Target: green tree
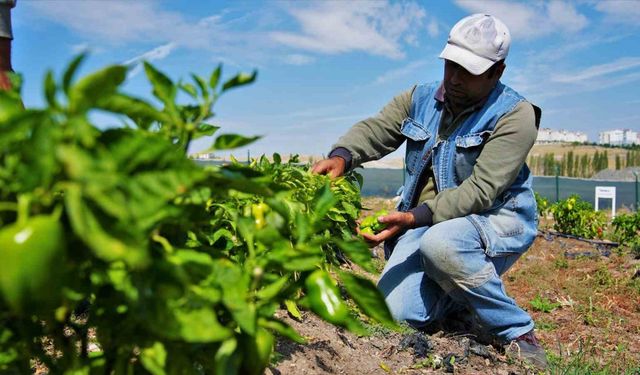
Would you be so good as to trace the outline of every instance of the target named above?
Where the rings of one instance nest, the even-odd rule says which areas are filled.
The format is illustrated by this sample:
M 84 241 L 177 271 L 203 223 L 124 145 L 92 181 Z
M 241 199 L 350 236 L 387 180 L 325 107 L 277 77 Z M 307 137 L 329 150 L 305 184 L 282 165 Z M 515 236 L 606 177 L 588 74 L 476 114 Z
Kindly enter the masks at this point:
M 563 175 L 567 175 L 568 177 L 572 177 L 574 176 L 573 172 L 574 156 L 573 151 L 569 151 L 566 158 L 565 173 L 563 173 Z
M 621 168 L 621 163 L 622 165 L 621 159 L 619 154 L 616 154 L 615 161 L 615 166 L 616 170 L 620 170 Z
M 589 167 L 589 157 L 587 154 L 583 154 L 581 157 L 580 173 L 580 177 L 587 178 L 585 177 L 589 177 L 587 175 Z

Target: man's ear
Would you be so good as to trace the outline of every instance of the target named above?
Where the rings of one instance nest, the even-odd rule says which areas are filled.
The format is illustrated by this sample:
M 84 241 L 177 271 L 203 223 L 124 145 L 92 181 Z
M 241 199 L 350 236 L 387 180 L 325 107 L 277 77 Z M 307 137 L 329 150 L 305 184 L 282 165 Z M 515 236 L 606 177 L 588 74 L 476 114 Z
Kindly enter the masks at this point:
M 496 77 L 495 78 L 497 82 L 501 77 L 506 67 L 506 64 L 503 62 L 496 67 L 495 73 L 494 73 Z

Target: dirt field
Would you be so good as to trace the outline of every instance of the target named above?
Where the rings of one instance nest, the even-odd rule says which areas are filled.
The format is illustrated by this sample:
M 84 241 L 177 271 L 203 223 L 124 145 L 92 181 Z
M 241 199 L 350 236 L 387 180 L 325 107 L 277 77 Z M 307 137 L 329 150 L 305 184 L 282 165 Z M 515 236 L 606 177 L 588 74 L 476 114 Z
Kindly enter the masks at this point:
M 504 277 L 507 291 L 535 319 L 537 335 L 547 352 L 550 364 L 549 374 L 640 374 L 640 262 L 623 249 L 603 245 L 596 246 L 582 241 L 547 235 L 541 233 L 532 247 Z M 286 319 L 309 340 L 309 345 L 297 345 L 285 340 L 278 341 L 272 367 L 266 372 L 273 374 L 418 374 L 452 372 L 460 374 L 523 374 L 537 372 L 508 360 L 497 348 L 477 342 L 483 340 L 472 333 L 466 324 L 454 319 L 427 333 L 420 332 L 407 328 L 400 332 L 391 332 L 372 324 L 370 337 L 357 337 L 325 323 L 307 312 L 302 322 L 295 321 L 283 313 Z M 365 205 L 375 209 L 391 206 L 387 200 L 367 199 Z M 375 252 L 381 256 L 381 249 L 377 248 Z

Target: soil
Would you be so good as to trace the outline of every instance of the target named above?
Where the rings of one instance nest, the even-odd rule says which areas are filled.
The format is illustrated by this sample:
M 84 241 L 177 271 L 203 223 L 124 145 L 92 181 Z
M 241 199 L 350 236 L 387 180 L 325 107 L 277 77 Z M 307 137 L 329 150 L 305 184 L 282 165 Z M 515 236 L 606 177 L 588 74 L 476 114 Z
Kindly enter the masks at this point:
M 550 364 L 549 373 L 615 373 L 640 374 L 640 261 L 621 248 L 551 235 L 546 231 L 540 233 L 532 246 L 503 277 L 507 292 L 522 307 L 530 313 L 536 323 L 536 335 L 546 350 Z M 453 372 L 459 374 L 523 374 L 537 372 L 523 364 L 509 360 L 500 348 L 489 345 L 486 339 L 478 336 L 467 323 L 452 318 L 429 332 L 419 332 L 407 327 L 401 332 L 392 332 L 384 329 L 374 330 L 371 336 L 359 337 L 327 323 L 310 313 L 303 313 L 303 321 L 297 321 L 280 311 L 280 316 L 309 340 L 307 345 L 299 345 L 284 339 L 278 341 L 269 374 L 420 374 Z M 363 203 L 371 209 L 390 208 L 390 201 L 370 198 Z M 373 252 L 381 256 L 383 251 L 378 246 Z M 548 226 L 543 219 L 542 228 Z

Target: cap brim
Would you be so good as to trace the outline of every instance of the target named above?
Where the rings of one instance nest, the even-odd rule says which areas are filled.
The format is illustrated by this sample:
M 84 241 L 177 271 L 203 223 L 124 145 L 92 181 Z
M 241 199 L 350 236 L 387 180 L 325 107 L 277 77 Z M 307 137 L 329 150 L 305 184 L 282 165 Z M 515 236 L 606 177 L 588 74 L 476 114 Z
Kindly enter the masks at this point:
M 462 66 L 473 75 L 481 75 L 491 67 L 494 63 L 494 61 L 476 55 L 465 49 L 455 45 L 447 43 L 447 44 L 439 56 L 440 58 L 450 60 Z

